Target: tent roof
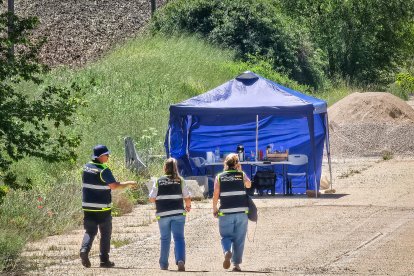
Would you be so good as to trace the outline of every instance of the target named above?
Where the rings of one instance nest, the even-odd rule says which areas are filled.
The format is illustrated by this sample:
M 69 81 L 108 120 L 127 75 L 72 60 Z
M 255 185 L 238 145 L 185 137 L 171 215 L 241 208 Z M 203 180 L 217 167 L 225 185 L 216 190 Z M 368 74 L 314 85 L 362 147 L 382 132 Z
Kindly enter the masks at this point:
M 235 78 L 205 93 L 170 106 L 170 112 L 176 114 L 202 114 L 206 115 L 223 114 L 259 114 L 298 115 L 309 116 L 310 114 L 325 113 L 327 109 L 327 105 L 325 101 L 306 95 L 283 86 L 262 77 L 254 73 L 248 71 Z

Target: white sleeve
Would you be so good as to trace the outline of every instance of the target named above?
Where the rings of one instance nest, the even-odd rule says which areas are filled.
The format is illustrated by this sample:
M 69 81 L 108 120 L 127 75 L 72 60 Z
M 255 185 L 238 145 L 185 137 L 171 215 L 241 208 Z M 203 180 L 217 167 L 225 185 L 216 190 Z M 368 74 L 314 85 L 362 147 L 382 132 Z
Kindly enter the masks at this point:
M 182 178 L 181 177 L 182 185 L 182 192 L 183 198 L 186 198 L 191 197 L 191 194 L 189 190 L 187 185 L 186 184 L 185 180 Z
M 149 198 L 156 198 L 158 193 L 157 180 L 155 180 L 153 184 L 152 188 L 149 194 Z

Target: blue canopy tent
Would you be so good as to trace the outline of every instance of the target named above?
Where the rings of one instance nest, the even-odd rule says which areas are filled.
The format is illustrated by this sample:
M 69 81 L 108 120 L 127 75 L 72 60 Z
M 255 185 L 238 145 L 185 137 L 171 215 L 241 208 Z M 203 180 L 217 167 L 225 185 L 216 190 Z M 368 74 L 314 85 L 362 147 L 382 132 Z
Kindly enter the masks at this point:
M 213 151 L 218 147 L 222 153 L 235 152 L 237 144 L 243 144 L 246 153 L 252 152 L 256 157 L 259 150 L 264 150 L 268 144 L 273 144 L 275 149 L 289 149 L 289 154 L 306 154 L 309 158 L 309 189 L 313 189 L 317 193 L 320 181 L 324 142 L 326 141 L 329 165 L 330 168 L 330 155 L 327 110 L 327 105 L 325 101 L 306 95 L 283 86 L 262 77 L 254 73 L 248 71 L 235 78 L 205 93 L 176 104 L 170 106 L 170 115 L 168 129 L 165 140 L 167 156 L 175 157 L 178 161 L 181 173 L 185 176 L 197 174 L 194 165 L 190 162 L 190 158 L 199 156 L 206 157 L 206 152 Z M 277 183 L 276 192 L 280 193 L 282 189 L 282 183 Z M 304 190 L 299 190 L 295 193 L 304 193 Z

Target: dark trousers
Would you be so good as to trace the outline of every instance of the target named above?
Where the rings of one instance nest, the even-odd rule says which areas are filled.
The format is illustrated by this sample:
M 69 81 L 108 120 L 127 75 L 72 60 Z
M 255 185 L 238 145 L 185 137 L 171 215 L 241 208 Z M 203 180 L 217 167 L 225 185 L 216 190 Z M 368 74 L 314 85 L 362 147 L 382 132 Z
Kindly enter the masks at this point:
M 82 243 L 81 247 L 81 251 L 85 252 L 89 252 L 92 246 L 95 237 L 99 229 L 101 235 L 100 244 L 100 256 L 101 262 L 105 262 L 109 261 L 110 244 L 112 229 L 112 220 L 111 211 L 99 212 L 90 212 L 84 211 L 84 226 L 85 232 Z

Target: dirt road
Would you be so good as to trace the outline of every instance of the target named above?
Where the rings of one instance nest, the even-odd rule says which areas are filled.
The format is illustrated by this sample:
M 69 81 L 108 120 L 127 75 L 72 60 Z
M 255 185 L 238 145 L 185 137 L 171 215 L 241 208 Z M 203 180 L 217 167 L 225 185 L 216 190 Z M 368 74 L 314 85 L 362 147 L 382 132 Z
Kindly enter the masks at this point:
M 301 196 L 278 196 L 271 198 L 256 198 L 255 202 L 259 208 L 259 220 L 257 224 L 250 224 L 242 267 L 244 271 L 237 274 L 319 275 L 414 275 L 414 160 L 399 160 L 395 158 L 387 161 L 371 159 L 333 161 L 335 195 L 323 195 L 318 199 Z M 81 229 L 65 235 L 52 237 L 28 245 L 24 254 L 33 264 L 33 270 L 27 273 L 37 275 L 147 275 L 171 273 L 177 269 L 170 254 L 170 271 L 162 271 L 158 270 L 159 242 L 158 224 L 153 220 L 152 205 L 136 206 L 132 214 L 114 219 L 114 246 L 110 257 L 117 264 L 115 269 L 98 269 L 97 242 L 95 242 L 92 255 L 92 268 L 88 269 L 82 267 L 78 258 L 79 245 L 82 235 Z M 210 201 L 193 203 L 195 208 L 188 217 L 186 225 L 187 258 L 186 269 L 194 274 L 199 275 L 207 273 L 216 275 L 230 273 L 222 268 L 222 259 L 217 222 L 211 214 Z

